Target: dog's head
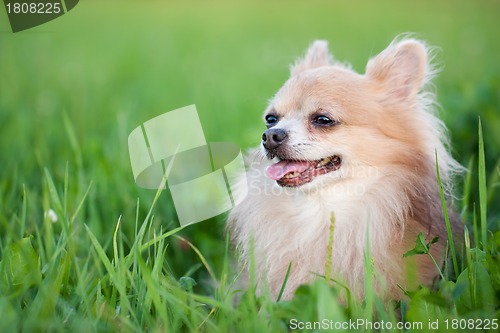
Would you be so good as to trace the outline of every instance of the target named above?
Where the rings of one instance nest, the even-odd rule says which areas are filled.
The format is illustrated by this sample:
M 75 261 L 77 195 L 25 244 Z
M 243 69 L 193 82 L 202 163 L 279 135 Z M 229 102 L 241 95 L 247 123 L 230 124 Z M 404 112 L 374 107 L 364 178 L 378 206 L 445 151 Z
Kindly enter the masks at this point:
M 318 184 L 349 176 L 347 171 L 362 166 L 375 167 L 392 163 L 411 164 L 409 157 L 420 154 L 419 144 L 420 134 L 418 115 L 411 111 L 419 108 L 420 99 L 418 94 L 425 80 L 427 69 L 427 51 L 423 44 L 414 40 L 405 40 L 391 45 L 368 63 L 364 76 L 335 61 L 328 51 L 326 41 L 315 41 L 304 57 L 292 66 L 290 78 L 272 99 L 264 115 L 267 130 L 262 134 L 262 152 L 274 162 L 265 172 L 281 186 L 297 187 L 310 182 Z

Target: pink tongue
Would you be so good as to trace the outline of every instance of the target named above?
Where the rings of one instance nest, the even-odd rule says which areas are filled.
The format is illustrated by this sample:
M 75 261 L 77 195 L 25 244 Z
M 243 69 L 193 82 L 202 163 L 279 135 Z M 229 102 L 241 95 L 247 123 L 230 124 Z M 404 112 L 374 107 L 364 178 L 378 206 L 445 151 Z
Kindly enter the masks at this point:
M 315 162 L 305 161 L 290 161 L 284 160 L 270 166 L 266 168 L 266 173 L 268 177 L 274 180 L 279 180 L 287 174 L 293 172 L 297 172 L 302 173 L 307 169 L 315 164 Z

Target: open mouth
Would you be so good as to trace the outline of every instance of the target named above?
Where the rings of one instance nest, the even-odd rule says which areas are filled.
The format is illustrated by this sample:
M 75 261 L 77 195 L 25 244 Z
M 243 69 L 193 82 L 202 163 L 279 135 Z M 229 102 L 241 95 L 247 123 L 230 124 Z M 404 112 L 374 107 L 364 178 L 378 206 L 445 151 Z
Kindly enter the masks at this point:
M 282 160 L 268 167 L 266 171 L 267 176 L 276 181 L 280 186 L 295 187 L 311 182 L 316 177 L 339 169 L 341 165 L 341 158 L 336 155 L 335 156 L 327 157 L 320 160 L 311 161 L 297 160 Z

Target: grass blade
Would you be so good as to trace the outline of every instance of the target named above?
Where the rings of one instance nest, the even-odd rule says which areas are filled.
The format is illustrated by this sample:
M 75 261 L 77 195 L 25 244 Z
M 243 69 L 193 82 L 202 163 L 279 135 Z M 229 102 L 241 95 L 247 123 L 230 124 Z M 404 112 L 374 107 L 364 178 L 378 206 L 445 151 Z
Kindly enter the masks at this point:
M 435 151 L 436 165 L 436 170 L 439 189 L 443 212 L 445 223 L 452 259 L 454 270 L 455 275 L 457 278 L 459 274 L 458 263 L 456 253 L 455 246 L 452 233 L 451 226 L 449 219 L 446 200 L 444 193 L 441 179 L 439 169 L 438 158 L 437 151 Z
M 133 316 L 134 313 L 128 300 L 126 291 L 125 287 L 121 282 L 116 271 L 96 237 L 87 225 L 85 225 L 86 230 L 89 237 L 93 246 L 96 251 L 98 257 L 103 264 L 109 275 L 111 281 L 116 287 L 120 295 L 121 304 L 123 304 L 125 308 L 124 310 Z
M 59 195 L 57 192 L 55 185 L 51 176 L 47 168 L 44 168 L 45 175 L 50 197 L 51 200 L 57 213 L 61 216 L 64 212 L 63 206 L 60 199 Z
M 478 156 L 478 166 L 479 188 L 479 199 L 480 211 L 481 231 L 482 249 L 486 251 L 487 245 L 487 207 L 486 209 L 487 201 L 487 194 L 486 177 L 485 164 L 484 145 L 482 127 L 481 120 L 479 117 L 478 134 L 479 139 Z
M 197 255 L 207 270 L 211 278 L 212 278 L 214 282 L 217 282 L 217 279 L 212 269 L 209 265 L 208 262 L 203 255 L 199 249 L 189 241 L 185 238 L 178 235 L 173 236 L 175 237 L 189 245 Z
M 366 234 L 366 238 L 364 254 L 365 288 L 365 301 L 364 318 L 369 321 L 371 321 L 373 317 L 373 314 L 375 298 L 373 286 L 374 286 L 374 264 L 373 259 L 371 255 L 370 234 L 369 229 L 369 225 L 367 222 Z
M 28 205 L 27 200 L 28 202 L 26 187 L 23 183 L 23 193 L 22 208 L 21 219 L 19 237 L 21 238 L 23 237 L 26 229 L 27 209 Z
M 466 176 L 463 188 L 462 203 L 462 208 L 461 215 L 463 216 L 467 211 L 469 204 L 471 192 L 472 176 L 472 171 L 474 162 L 474 158 L 472 155 L 469 161 Z
M 329 281 L 331 277 L 331 266 L 332 258 L 333 244 L 334 226 L 335 216 L 334 218 L 334 213 L 332 211 L 329 232 L 329 238 L 327 250 L 327 257 L 325 271 L 325 278 Z
M 291 269 L 292 265 L 292 262 L 290 262 L 287 269 L 284 280 L 277 298 L 276 302 L 279 302 L 281 299 L 287 283 Z
M 476 208 L 475 202 L 473 205 L 473 229 L 475 246 L 478 247 L 480 242 L 479 240 L 480 234 L 479 236 L 479 231 L 477 223 Z
M 470 247 L 470 239 L 468 230 L 467 226 L 464 226 L 465 250 L 466 248 L 466 261 L 468 272 L 469 287 L 472 306 L 472 308 L 476 308 L 476 288 L 475 283 L 474 272 L 472 264 L 472 255 Z
M 92 181 L 91 181 L 84 194 L 82 198 L 78 204 L 70 220 L 70 225 L 72 225 L 81 209 L 83 205 L 83 204 L 87 197 L 93 184 Z
M 142 245 L 140 248 L 140 252 L 144 251 L 151 246 L 162 240 L 171 236 L 182 230 L 186 226 L 180 226 L 161 235 L 143 244 Z

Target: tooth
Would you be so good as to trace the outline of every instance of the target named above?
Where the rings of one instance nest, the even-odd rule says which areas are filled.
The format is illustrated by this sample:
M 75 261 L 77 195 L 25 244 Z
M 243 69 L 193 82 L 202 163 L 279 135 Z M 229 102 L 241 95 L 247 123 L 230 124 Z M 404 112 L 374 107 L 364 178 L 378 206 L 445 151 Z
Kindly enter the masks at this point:
M 296 177 L 300 174 L 297 172 L 292 172 L 287 174 L 282 178 L 287 178 L 287 179 Z
M 325 158 L 318 163 L 317 166 L 317 167 L 321 167 L 327 164 L 331 161 L 331 157 L 326 157 L 328 158 Z

